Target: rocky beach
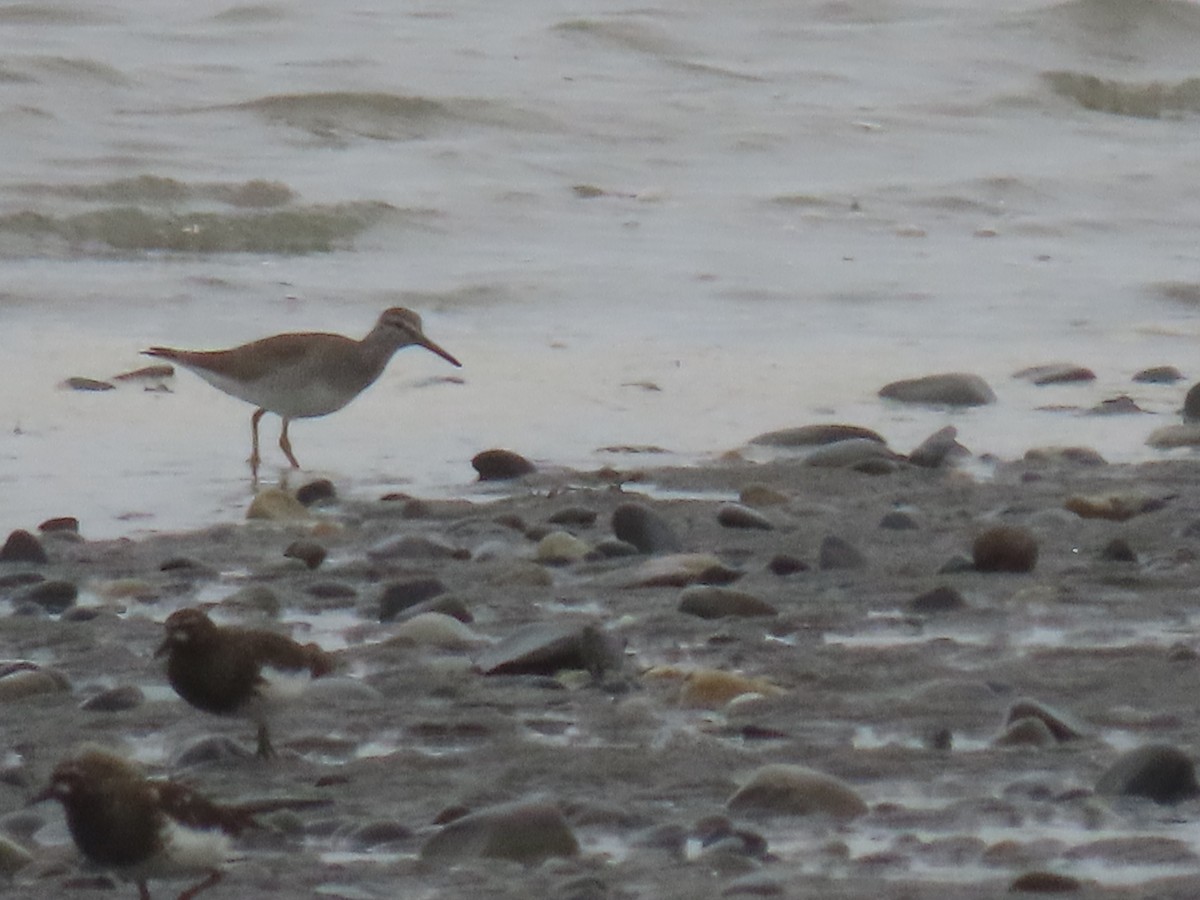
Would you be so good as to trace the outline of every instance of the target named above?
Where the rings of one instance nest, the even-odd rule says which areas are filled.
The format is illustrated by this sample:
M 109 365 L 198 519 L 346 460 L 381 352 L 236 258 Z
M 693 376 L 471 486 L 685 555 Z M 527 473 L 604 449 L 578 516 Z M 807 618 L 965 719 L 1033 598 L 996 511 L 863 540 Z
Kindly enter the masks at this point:
M 0 705 L 5 755 L 0 773 L 0 864 L 6 897 L 132 897 L 135 889 L 79 862 L 57 805 L 25 806 L 57 762 L 87 744 L 99 744 L 223 801 L 279 797 L 322 801 L 313 809 L 272 813 L 237 843 L 239 856 L 211 897 L 551 897 L 566 900 L 649 897 L 974 897 L 1056 891 L 1082 897 L 1187 897 L 1200 890 L 1197 786 L 1192 770 L 1200 669 L 1196 625 L 1200 462 L 1189 458 L 1115 466 L 1083 448 L 1047 448 L 1008 462 L 963 453 L 950 430 L 905 456 L 865 429 L 822 424 L 779 432 L 699 466 L 655 469 L 652 455 L 629 454 L 624 465 L 589 471 L 525 469 L 516 453 L 481 454 L 482 480 L 459 499 L 342 499 L 322 480 L 260 491 L 245 519 L 191 532 L 94 542 L 69 518 L 11 535 L 0 552 Z M 277 723 L 273 762 L 252 757 L 253 725 L 192 710 L 172 693 L 154 653 L 167 614 L 197 605 L 223 623 L 275 628 L 331 651 L 338 665 Z M 152 882 L 154 897 L 175 896 L 184 883 Z

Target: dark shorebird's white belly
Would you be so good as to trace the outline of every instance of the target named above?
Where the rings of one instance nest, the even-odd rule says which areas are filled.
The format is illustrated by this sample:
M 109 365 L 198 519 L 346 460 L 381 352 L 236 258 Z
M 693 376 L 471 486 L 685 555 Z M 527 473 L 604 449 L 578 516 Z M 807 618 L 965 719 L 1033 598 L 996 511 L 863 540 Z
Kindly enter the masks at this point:
M 193 372 L 221 391 L 286 418 L 303 418 L 323 416 L 339 410 L 357 395 L 357 391 L 350 392 L 336 387 L 324 379 L 313 379 L 305 373 L 292 368 L 279 369 L 247 383 L 206 369 L 192 368 Z

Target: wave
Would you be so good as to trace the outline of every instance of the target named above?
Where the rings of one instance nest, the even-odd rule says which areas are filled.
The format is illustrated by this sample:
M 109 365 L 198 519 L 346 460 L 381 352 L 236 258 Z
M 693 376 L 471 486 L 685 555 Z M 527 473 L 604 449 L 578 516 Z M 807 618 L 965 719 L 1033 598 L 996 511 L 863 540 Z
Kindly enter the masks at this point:
M 383 140 L 415 140 L 430 137 L 460 125 L 499 127 L 530 131 L 558 130 L 548 117 L 520 109 L 499 101 L 475 98 L 449 98 L 439 99 L 382 92 L 317 92 L 296 94 L 272 95 L 225 107 L 254 113 L 269 121 L 302 130 L 323 140 L 339 142 L 347 135 Z
M 1159 118 L 1166 115 L 1200 111 L 1200 78 L 1188 78 L 1174 83 L 1158 81 L 1146 82 L 1130 82 L 1071 71 L 1052 71 L 1041 74 L 1054 93 L 1071 100 L 1088 110 L 1142 118 Z
M 267 208 L 283 206 L 294 201 L 297 195 L 285 184 L 276 181 L 254 180 L 238 183 L 209 183 L 191 184 L 163 176 L 144 175 L 94 184 L 49 185 L 43 184 L 18 185 L 14 190 L 27 195 L 55 196 L 79 201 L 169 206 L 200 200 L 208 200 L 237 207 L 252 208 Z
M 424 211 L 406 211 L 375 200 L 324 205 L 299 205 L 267 211 L 153 211 L 130 205 L 110 206 L 75 214 L 57 215 L 28 209 L 0 216 L 0 256 L 32 256 L 66 254 L 105 255 L 151 252 L 168 252 L 184 254 L 245 253 L 296 255 L 331 251 L 347 247 L 363 232 L 387 220 L 426 215 Z

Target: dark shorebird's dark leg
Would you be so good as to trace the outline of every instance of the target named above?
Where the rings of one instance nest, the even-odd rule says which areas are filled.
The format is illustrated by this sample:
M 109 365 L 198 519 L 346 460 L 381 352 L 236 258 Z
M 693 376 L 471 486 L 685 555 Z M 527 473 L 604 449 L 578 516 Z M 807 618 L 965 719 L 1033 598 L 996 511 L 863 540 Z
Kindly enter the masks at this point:
M 195 885 L 183 891 L 176 900 L 192 900 L 201 892 L 216 885 L 223 878 L 223 873 L 218 870 L 213 870 L 207 878 Z
M 254 482 L 257 483 L 258 477 L 258 470 L 261 459 L 259 451 L 259 424 L 267 410 L 260 408 L 253 413 L 251 421 L 252 429 L 252 452 L 248 461 L 250 465 Z

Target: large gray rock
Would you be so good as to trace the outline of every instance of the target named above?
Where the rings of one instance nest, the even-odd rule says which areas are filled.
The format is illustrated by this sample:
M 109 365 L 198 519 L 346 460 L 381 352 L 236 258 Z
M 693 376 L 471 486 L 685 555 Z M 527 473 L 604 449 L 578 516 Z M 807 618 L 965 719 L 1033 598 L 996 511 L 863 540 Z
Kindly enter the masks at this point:
M 420 850 L 421 860 L 446 864 L 451 864 L 477 858 L 502 858 L 529 865 L 535 865 L 549 858 L 576 856 L 579 851 L 578 841 L 558 807 L 550 803 L 526 801 L 500 805 L 478 810 L 451 821 L 427 840 Z
M 967 373 L 945 373 L 892 382 L 880 389 L 878 396 L 900 402 L 933 405 L 960 406 L 973 406 L 989 404 L 996 401 L 995 393 L 981 376 Z

